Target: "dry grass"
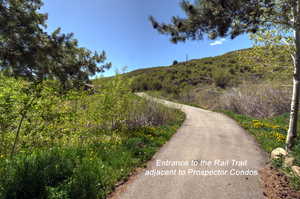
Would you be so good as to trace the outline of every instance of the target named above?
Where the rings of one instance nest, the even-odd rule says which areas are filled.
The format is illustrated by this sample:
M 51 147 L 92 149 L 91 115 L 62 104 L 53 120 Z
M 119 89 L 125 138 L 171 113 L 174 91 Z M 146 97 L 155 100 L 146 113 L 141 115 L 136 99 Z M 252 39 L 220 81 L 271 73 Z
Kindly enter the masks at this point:
M 176 120 L 178 110 L 167 108 L 162 105 L 152 101 L 148 100 L 141 99 L 136 101 L 131 105 L 131 111 L 130 109 L 125 124 L 126 128 L 132 129 L 133 128 L 137 128 L 147 126 L 156 126 L 165 125 Z
M 187 104 L 200 106 L 200 107 L 211 110 L 228 110 L 236 113 L 258 118 L 263 118 L 277 116 L 290 111 L 290 107 L 292 91 L 292 86 L 286 83 L 272 82 L 257 83 L 250 81 L 246 81 L 235 88 L 222 89 L 213 85 L 201 85 L 201 87 L 183 89 L 177 97 L 169 95 L 165 98 Z
M 291 87 L 270 83 L 266 83 L 262 84 L 258 84 L 250 85 L 244 84 L 236 88 L 231 89 L 227 91 L 219 97 L 219 108 L 232 111 L 236 113 L 250 116 L 260 118 L 270 117 L 279 115 L 290 111 L 291 93 L 292 92 Z
M 188 89 L 183 92 L 181 92 L 181 94 L 177 100 L 180 102 L 187 104 L 195 105 L 208 109 L 214 110 L 218 105 L 219 101 L 219 97 L 223 92 L 224 90 L 219 88 L 212 85 L 202 85 L 201 87 L 190 89 Z

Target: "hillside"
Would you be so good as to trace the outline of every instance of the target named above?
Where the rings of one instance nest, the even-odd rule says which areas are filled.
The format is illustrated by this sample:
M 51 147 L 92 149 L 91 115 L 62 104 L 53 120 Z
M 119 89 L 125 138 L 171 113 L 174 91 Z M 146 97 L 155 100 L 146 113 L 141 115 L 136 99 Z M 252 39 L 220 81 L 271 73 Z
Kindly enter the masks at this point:
M 160 67 L 141 69 L 127 73 L 126 76 L 135 78 L 134 79 L 132 87 L 134 91 L 147 91 L 152 90 L 161 91 L 166 94 L 170 94 L 179 95 L 183 90 L 191 88 L 201 87 L 209 85 L 214 85 L 219 88 L 224 89 L 230 87 L 236 86 L 245 81 L 252 81 L 271 80 L 278 79 L 283 81 L 288 79 L 291 72 L 290 68 L 291 64 L 291 60 L 289 55 L 281 52 L 281 47 L 277 48 L 274 48 L 272 52 L 267 54 L 264 48 L 261 48 L 256 54 L 253 48 L 240 50 L 231 52 L 218 56 L 191 60 L 187 62 L 181 62 L 177 64 L 166 67 Z

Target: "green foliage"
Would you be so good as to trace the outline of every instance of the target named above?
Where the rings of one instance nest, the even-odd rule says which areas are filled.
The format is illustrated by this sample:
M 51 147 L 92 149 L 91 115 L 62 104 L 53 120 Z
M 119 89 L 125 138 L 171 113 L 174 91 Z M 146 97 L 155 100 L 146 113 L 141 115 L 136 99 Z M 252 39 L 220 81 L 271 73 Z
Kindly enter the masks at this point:
M 105 52 L 99 53 L 92 53 L 89 49 L 78 47 L 78 41 L 73 38 L 73 33 L 67 34 L 60 33 L 60 28 L 56 29 L 51 35 L 44 31 L 44 27 L 46 27 L 47 14 L 42 14 L 38 12 L 43 4 L 41 0 L 29 0 L 25 1 L 11 0 L 0 1 L 0 21 L 2 25 L 0 33 L 0 69 L 5 74 L 9 76 L 20 77 L 24 77 L 28 80 L 40 82 L 45 79 L 58 79 L 64 89 L 75 86 L 78 87 L 84 82 L 88 81 L 89 76 L 94 75 L 98 72 L 102 72 L 111 66 L 111 63 L 103 64 L 106 58 Z
M 292 74 L 293 68 L 293 62 L 291 57 L 291 53 L 287 45 L 277 45 L 275 44 L 270 46 L 254 46 L 251 51 L 245 51 L 238 55 L 240 61 L 246 65 L 251 66 L 251 70 L 256 73 L 257 77 L 262 76 L 266 76 L 272 80 L 283 81 L 289 79 Z
M 295 158 L 295 164 L 300 165 L 300 141 L 298 138 L 295 145 L 295 147 L 294 145 L 292 152 L 293 150 L 292 154 Z
M 280 156 L 282 157 L 276 158 L 278 159 L 273 159 L 272 161 L 272 165 L 277 168 L 278 168 L 278 169 L 283 167 L 284 159 L 284 157 Z
M 56 149 L 50 149 L 50 151 L 36 151 L 31 154 L 23 154 L 17 155 L 14 159 L 5 161 L 4 163 L 2 159 L 1 183 L 3 187 L 4 198 L 44 198 L 47 194 L 46 186 L 56 186 L 61 182 L 67 179 L 67 176 L 71 175 L 73 170 L 75 166 L 75 160 L 76 154 L 70 150 L 66 151 L 60 151 Z
M 85 143 L 87 137 L 94 137 L 89 132 L 97 132 L 105 130 L 112 130 L 138 128 L 148 125 L 161 125 L 169 120 L 171 121 L 175 119 L 170 111 L 157 104 L 151 104 L 131 94 L 129 86 L 130 82 L 124 80 L 121 76 L 117 76 L 91 96 L 89 92 L 72 90 L 60 96 L 59 87 L 54 81 L 47 81 L 37 85 L 21 80 L 15 80 L 12 78 L 3 78 L 0 84 L 0 107 L 1 115 L 0 119 L 1 137 L 0 147 L 2 155 L 12 154 L 18 151 L 36 148 L 45 148 L 62 144 L 71 146 Z
M 64 122 L 64 118 L 73 115 L 71 109 L 63 105 L 64 96 L 60 96 L 57 88 L 49 82 L 45 82 L 37 85 L 33 83 L 29 83 L 25 81 L 2 77 L 2 80 L 0 84 L 0 108 L 1 112 L 0 121 L 1 135 L 0 150 L 2 154 L 8 154 L 9 150 L 13 154 L 17 148 L 27 148 L 32 146 L 32 144 L 43 146 L 47 146 L 47 143 L 56 138 L 53 136 L 62 132 L 61 126 Z M 48 138 L 38 143 L 39 138 L 43 136 L 48 134 Z
M 87 91 L 71 90 L 61 95 L 58 81 L 44 81 L 39 84 L 35 84 L 22 80 L 1 76 L 0 89 L 0 125 L 1 129 L 0 146 L 0 198 L 69 198 L 105 198 L 111 192 L 118 181 L 125 179 L 136 166 L 141 166 L 145 161 L 150 159 L 157 149 L 170 138 L 183 121 L 184 117 L 180 111 L 167 108 L 159 104 L 141 99 L 130 92 L 130 82 L 118 75 L 116 77 L 97 85 L 94 93 Z
M 289 177 L 289 181 L 294 189 L 299 191 L 300 189 L 300 178 L 294 174 L 291 173 L 293 172 L 288 168 L 286 168 L 287 171 L 285 172 L 290 172 L 288 173 L 293 175 L 290 175 Z
M 221 69 L 215 69 L 217 70 L 213 70 L 212 74 L 212 78 L 216 86 L 224 89 L 229 86 L 230 86 L 232 77 L 231 76 L 227 70 Z
M 105 198 L 113 189 L 116 183 L 122 179 L 126 179 L 134 167 L 142 165 L 145 161 L 150 159 L 157 149 L 170 138 L 170 137 L 180 125 L 183 120 L 183 115 L 177 113 L 179 119 L 174 123 L 167 126 L 156 128 L 151 127 L 140 129 L 133 131 L 122 131 L 117 133 L 122 137 L 118 143 L 111 141 L 106 143 L 102 141 L 82 147 L 56 147 L 45 150 L 36 150 L 18 154 L 12 159 L 0 159 L 0 198 L 25 198 L 80 198 L 84 199 L 91 198 Z
M 98 114 L 97 118 L 101 118 L 107 122 L 110 122 L 110 127 L 115 128 L 121 125 L 122 121 L 124 121 L 128 116 L 128 111 L 130 107 L 130 102 L 132 95 L 129 88 L 130 84 L 130 81 L 124 81 L 118 74 L 113 80 L 108 82 L 109 83 L 105 86 L 100 94 L 94 96 L 92 97 L 96 100 L 92 100 L 90 108 L 97 110 L 96 114 Z

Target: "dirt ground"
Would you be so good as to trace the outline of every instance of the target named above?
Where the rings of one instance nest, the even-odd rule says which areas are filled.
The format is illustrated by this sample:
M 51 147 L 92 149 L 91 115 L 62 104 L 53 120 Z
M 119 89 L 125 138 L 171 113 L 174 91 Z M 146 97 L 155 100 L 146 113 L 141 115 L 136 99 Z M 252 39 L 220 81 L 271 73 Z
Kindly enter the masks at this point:
M 260 171 L 260 174 L 262 182 L 264 186 L 264 196 L 269 199 L 300 199 L 300 191 L 295 191 L 289 183 L 287 177 L 282 173 L 270 165 Z

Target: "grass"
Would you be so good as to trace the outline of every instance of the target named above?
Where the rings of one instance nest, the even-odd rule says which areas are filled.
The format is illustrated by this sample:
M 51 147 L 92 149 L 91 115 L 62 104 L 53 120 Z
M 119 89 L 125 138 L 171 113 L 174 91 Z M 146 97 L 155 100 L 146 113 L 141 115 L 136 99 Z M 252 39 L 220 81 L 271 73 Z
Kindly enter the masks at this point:
M 288 125 L 287 121 L 288 117 L 288 114 L 286 114 L 276 117 L 268 119 L 259 119 L 243 115 L 238 114 L 228 111 L 221 111 L 221 112 L 234 119 L 245 129 L 256 138 L 257 141 L 260 145 L 262 149 L 269 153 L 275 148 L 280 147 L 284 147 L 285 145 L 285 141 L 287 130 Z

